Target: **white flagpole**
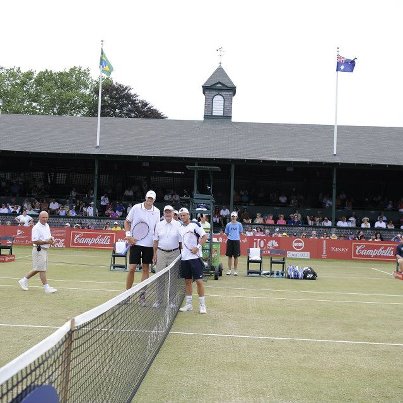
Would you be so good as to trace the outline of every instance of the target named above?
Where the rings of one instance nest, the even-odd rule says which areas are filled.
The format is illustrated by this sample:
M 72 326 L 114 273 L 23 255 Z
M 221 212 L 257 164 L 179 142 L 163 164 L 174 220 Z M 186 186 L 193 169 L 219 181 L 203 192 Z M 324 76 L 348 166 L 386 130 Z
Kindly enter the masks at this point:
M 100 145 L 100 121 L 101 109 L 101 105 L 102 85 L 102 74 L 100 70 L 99 81 L 99 86 L 98 105 L 98 110 L 97 129 L 97 134 L 96 147 L 99 147 Z M 103 40 L 101 40 L 101 51 L 102 53 L 103 45 Z
M 334 135 L 334 144 L 333 155 L 336 155 L 337 151 L 337 122 L 338 102 L 338 71 L 336 68 L 336 83 L 335 102 L 335 116 Z M 339 55 L 339 48 L 337 48 L 337 55 Z

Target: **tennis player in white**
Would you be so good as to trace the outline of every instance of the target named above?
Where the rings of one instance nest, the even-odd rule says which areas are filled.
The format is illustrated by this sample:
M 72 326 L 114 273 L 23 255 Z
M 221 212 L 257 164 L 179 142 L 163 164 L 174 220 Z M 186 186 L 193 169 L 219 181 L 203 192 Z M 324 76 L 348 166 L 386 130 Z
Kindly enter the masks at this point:
M 48 264 L 48 250 L 50 246 L 54 244 L 54 239 L 51 235 L 50 227 L 47 223 L 49 217 L 47 211 L 41 211 L 39 215 L 39 221 L 32 229 L 32 241 L 33 245 L 32 256 L 32 270 L 24 277 L 17 282 L 24 291 L 28 291 L 28 280 L 32 277 L 39 273 L 40 278 L 43 285 L 45 293 L 54 293 L 58 290 L 48 285 L 46 273 Z
M 190 311 L 193 309 L 192 302 L 192 281 L 196 282 L 199 299 L 199 307 L 201 315 L 207 313 L 205 301 L 203 278 L 204 263 L 201 259 L 201 252 L 202 246 L 207 240 L 207 235 L 199 223 L 190 220 L 190 215 L 187 208 L 180 208 L 179 213 L 182 223 L 179 231 L 181 236 L 183 248 L 181 252 L 181 277 L 185 279 L 185 287 L 186 301 L 184 306 L 179 310 L 183 312 Z
M 155 191 L 149 190 L 146 195 L 144 202 L 134 205 L 129 212 L 124 223 L 124 227 L 126 232 L 126 240 L 131 245 L 129 252 L 129 270 L 126 281 L 126 289 L 130 289 L 133 285 L 136 266 L 138 264 L 142 264 L 142 275 L 141 282 L 149 277 L 149 268 L 153 260 L 153 240 L 155 228 L 160 219 L 160 210 L 154 206 L 156 195 Z M 136 239 L 135 230 L 136 224 L 148 228 L 143 235 Z

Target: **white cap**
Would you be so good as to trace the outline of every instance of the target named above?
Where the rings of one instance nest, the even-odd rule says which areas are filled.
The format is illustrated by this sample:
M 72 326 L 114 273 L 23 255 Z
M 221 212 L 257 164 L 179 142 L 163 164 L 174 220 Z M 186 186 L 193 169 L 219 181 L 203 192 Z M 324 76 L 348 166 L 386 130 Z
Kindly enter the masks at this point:
M 146 198 L 150 197 L 154 199 L 155 201 L 156 199 L 156 193 L 154 191 L 150 190 L 146 193 Z
M 114 225 L 118 225 L 118 222 L 116 221 L 115 220 Z
M 232 216 L 237 217 L 238 217 L 238 215 L 236 211 L 234 211 L 231 213 L 231 217 L 234 217 Z
M 171 205 L 167 205 L 164 207 L 164 211 L 167 210 L 175 211 L 174 210 L 174 209 Z
M 180 214 L 184 213 L 189 214 L 189 210 L 186 208 L 182 208 L 179 210 L 179 214 Z
M 173 213 L 179 215 L 179 212 L 176 210 L 174 210 Z
M 70 227 L 70 223 L 65 223 L 65 226 Z

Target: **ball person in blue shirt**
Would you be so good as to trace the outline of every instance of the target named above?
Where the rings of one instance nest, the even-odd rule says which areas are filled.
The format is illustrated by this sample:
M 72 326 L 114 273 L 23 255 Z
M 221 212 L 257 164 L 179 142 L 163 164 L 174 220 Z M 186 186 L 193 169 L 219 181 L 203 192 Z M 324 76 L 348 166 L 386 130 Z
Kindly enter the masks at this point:
M 237 221 L 238 215 L 236 211 L 231 212 L 231 221 L 226 225 L 225 229 L 225 233 L 227 236 L 226 255 L 228 258 L 228 270 L 226 274 L 229 275 L 234 274 L 232 275 L 237 276 L 238 257 L 240 256 L 240 236 L 243 232 L 243 227 L 241 223 Z

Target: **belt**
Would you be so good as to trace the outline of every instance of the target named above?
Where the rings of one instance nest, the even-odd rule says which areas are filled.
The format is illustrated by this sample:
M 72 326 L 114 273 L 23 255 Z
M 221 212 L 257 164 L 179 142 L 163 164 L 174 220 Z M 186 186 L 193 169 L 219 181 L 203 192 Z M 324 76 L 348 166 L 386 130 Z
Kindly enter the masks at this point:
M 172 249 L 170 250 L 166 250 L 158 247 L 158 249 L 164 252 L 172 252 L 178 250 L 179 248 Z

